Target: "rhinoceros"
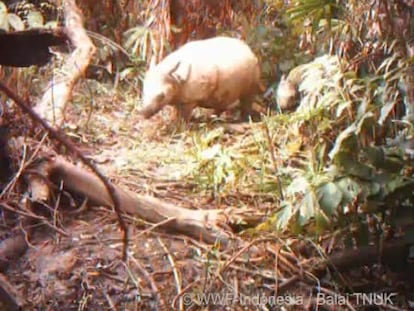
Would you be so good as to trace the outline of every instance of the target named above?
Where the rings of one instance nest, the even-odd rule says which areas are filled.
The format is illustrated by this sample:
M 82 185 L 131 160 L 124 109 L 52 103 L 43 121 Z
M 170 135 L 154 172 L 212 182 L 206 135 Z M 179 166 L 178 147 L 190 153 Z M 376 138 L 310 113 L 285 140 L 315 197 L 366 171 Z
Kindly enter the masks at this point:
M 177 115 L 188 121 L 195 107 L 200 107 L 214 109 L 218 115 L 227 110 L 231 110 L 240 105 L 242 118 L 246 116 L 251 112 L 253 96 L 260 90 L 260 71 L 258 59 L 247 44 L 240 39 L 225 37 L 216 37 L 210 39 L 200 40 L 189 42 L 167 56 L 157 65 L 150 67 L 145 77 L 143 87 L 143 107 L 139 113 L 145 118 L 149 118 L 158 112 L 167 105 L 175 106 L 177 110 Z
M 299 93 L 297 89 L 297 85 L 284 75 L 281 78 L 279 85 L 277 89 L 277 102 L 279 106 L 279 107 L 282 111 L 287 110 L 291 110 L 297 107 L 297 101 L 299 98 Z
M 281 78 L 276 95 L 279 107 L 282 111 L 287 110 L 295 110 L 298 106 L 303 107 L 302 102 L 308 102 L 308 107 L 310 103 L 317 102 L 322 90 L 329 88 L 340 75 L 341 67 L 337 56 L 323 55 L 308 63 L 297 66 L 290 71 L 287 77 L 283 75 Z

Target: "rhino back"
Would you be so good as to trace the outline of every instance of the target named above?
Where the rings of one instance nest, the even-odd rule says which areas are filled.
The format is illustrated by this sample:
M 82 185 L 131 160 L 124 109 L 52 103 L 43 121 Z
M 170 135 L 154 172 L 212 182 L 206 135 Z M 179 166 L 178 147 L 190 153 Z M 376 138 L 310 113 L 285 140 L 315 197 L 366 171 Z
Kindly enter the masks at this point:
M 245 42 L 234 38 L 219 37 L 210 39 L 191 42 L 176 51 L 177 55 L 172 55 L 191 65 L 191 70 L 189 78 L 182 87 L 180 99 L 184 102 L 188 102 L 197 101 L 200 106 L 214 108 L 218 105 L 230 105 L 236 100 L 256 92 L 260 76 L 260 72 L 257 58 Z

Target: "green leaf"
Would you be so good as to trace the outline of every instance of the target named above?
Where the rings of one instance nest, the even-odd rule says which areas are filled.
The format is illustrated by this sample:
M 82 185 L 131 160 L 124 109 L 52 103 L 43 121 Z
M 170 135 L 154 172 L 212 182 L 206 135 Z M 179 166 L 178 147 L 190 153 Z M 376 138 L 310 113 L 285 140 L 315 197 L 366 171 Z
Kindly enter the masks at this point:
M 7 12 L 7 8 L 3 2 L 0 2 L 0 29 L 7 31 L 9 30 L 9 25 L 7 17 L 8 13 Z
M 349 150 L 353 152 L 358 149 L 358 145 L 357 136 L 365 126 L 369 126 L 375 121 L 374 116 L 372 112 L 368 112 L 362 116 L 360 120 L 356 121 L 338 135 L 335 144 L 333 148 L 329 154 L 329 156 L 333 161 L 337 154 L 345 150 Z
M 388 195 L 400 189 L 402 189 L 411 184 L 413 184 L 413 181 L 406 178 L 407 177 L 401 176 L 397 176 L 393 175 L 390 179 L 384 186 L 384 195 Z
M 352 101 L 348 100 L 348 101 L 343 100 L 342 102 L 341 100 L 337 106 L 336 111 L 336 116 L 337 118 L 341 117 L 344 111 L 345 111 L 351 107 L 352 107 Z
M 24 23 L 23 22 L 19 16 L 15 14 L 11 13 L 9 13 L 7 17 L 8 19 L 9 24 L 13 29 L 17 31 L 21 31 L 25 29 Z
M 383 125 L 384 123 L 392 113 L 393 112 L 395 107 L 398 103 L 399 106 L 400 102 L 397 100 L 387 100 L 384 105 L 381 107 L 380 116 L 378 120 L 379 125 Z
M 381 193 L 382 188 L 381 183 L 372 181 L 368 181 L 364 182 L 362 180 L 360 184 L 362 188 L 362 195 L 363 193 L 365 198 L 370 197 L 374 197 L 380 195 Z M 375 176 L 374 179 L 375 181 Z
M 305 177 L 301 176 L 296 178 L 295 178 L 287 188 L 286 191 L 287 194 L 293 196 L 298 193 L 302 193 L 310 191 L 310 187 L 309 182 Z
M 349 177 L 345 177 L 343 178 L 342 178 L 338 181 L 336 183 L 337 188 L 341 191 L 342 195 L 342 200 L 343 204 L 347 204 L 351 202 L 361 193 L 362 189 L 359 183 L 356 182 L 353 178 Z
M 328 217 L 321 211 L 315 215 L 315 230 L 317 234 L 320 234 L 324 232 L 328 227 L 330 223 L 330 221 Z
M 364 149 L 364 152 L 367 159 L 373 166 L 377 167 L 381 166 L 384 162 L 385 158 L 385 155 L 383 149 L 380 147 L 368 147 Z
M 0 1 L 0 14 L 3 13 L 3 14 L 7 14 L 8 10 L 6 5 L 4 4 L 5 3 Z
M 389 171 L 389 172 L 398 173 L 404 168 L 404 164 L 400 158 L 396 157 L 387 157 L 385 161 L 382 166 L 378 167 L 380 168 Z
M 336 210 L 342 201 L 343 195 L 341 191 L 336 185 L 336 184 L 332 182 L 328 182 L 317 189 L 319 204 L 322 209 L 327 215 L 331 216 Z
M 120 72 L 119 77 L 120 75 L 120 80 L 123 81 L 128 77 L 132 77 L 133 74 L 136 74 L 136 69 L 133 67 L 128 67 L 124 69 Z
M 318 202 L 313 191 L 308 191 L 299 203 L 299 210 L 298 221 L 300 225 L 304 225 L 308 222 L 310 218 L 314 217 L 315 213 L 319 206 Z
M 343 152 L 345 150 L 356 150 L 357 145 L 357 141 L 356 132 L 357 129 L 355 124 L 353 124 L 343 131 L 338 135 L 334 146 L 330 152 L 329 157 L 334 161 L 338 154 Z
M 294 209 L 290 202 L 288 203 L 287 203 L 282 207 L 280 211 L 277 212 L 275 216 L 276 218 L 276 227 L 279 229 L 286 229 L 287 226 L 294 215 Z
M 368 192 L 369 194 L 369 196 L 376 196 L 380 194 L 383 189 L 383 188 L 380 183 L 371 182 L 369 187 L 370 191 Z
M 151 33 L 147 27 L 142 26 L 138 26 L 128 30 L 124 33 L 125 41 L 124 45 L 127 50 L 131 53 L 135 53 L 137 50 L 139 46 L 141 46 L 146 49 L 146 43 L 147 39 L 151 40 Z
M 345 173 L 354 176 L 362 178 L 366 180 L 370 180 L 373 175 L 373 169 L 367 165 L 360 162 L 353 158 L 354 154 L 350 152 L 338 152 L 335 156 L 335 160 L 334 162 L 338 167 L 340 169 Z
M 53 29 L 58 27 L 59 25 L 57 21 L 51 21 L 47 22 L 44 26 L 44 28 Z
M 404 161 L 399 157 L 389 152 L 386 154 L 384 148 L 380 147 L 367 147 L 364 149 L 364 153 L 367 159 L 375 168 L 382 169 L 388 171 L 392 173 L 398 173 L 404 166 Z
M 39 28 L 43 27 L 44 23 L 44 19 L 41 13 L 37 11 L 30 11 L 27 16 L 27 21 L 29 28 Z

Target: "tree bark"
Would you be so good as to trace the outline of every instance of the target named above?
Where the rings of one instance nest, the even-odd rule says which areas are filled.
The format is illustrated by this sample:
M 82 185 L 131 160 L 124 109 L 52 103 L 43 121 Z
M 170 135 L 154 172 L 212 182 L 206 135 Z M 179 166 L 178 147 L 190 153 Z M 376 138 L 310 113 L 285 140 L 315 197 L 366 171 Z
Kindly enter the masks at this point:
M 65 26 L 68 36 L 75 48 L 71 55 L 67 58 L 65 63 L 60 71 L 61 73 L 57 80 L 52 82 L 40 101 L 36 106 L 34 110 L 44 119 L 53 125 L 60 125 L 64 118 L 64 112 L 66 104 L 71 98 L 73 87 L 78 80 L 85 72 L 96 49 L 86 32 L 83 25 L 82 15 L 74 0 L 65 0 L 63 4 L 65 19 Z

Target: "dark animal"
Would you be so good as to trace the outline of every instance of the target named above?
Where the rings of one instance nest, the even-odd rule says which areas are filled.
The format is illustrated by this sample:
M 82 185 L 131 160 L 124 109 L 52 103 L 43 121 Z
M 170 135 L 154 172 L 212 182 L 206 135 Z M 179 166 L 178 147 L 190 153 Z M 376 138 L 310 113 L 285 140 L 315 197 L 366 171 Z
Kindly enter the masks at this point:
M 41 66 L 47 64 L 52 56 L 52 54 L 48 47 L 66 45 L 68 38 L 64 30 L 60 28 L 57 29 L 33 29 L 16 32 L 0 32 L 0 65 L 15 67 L 26 67 L 34 65 Z

